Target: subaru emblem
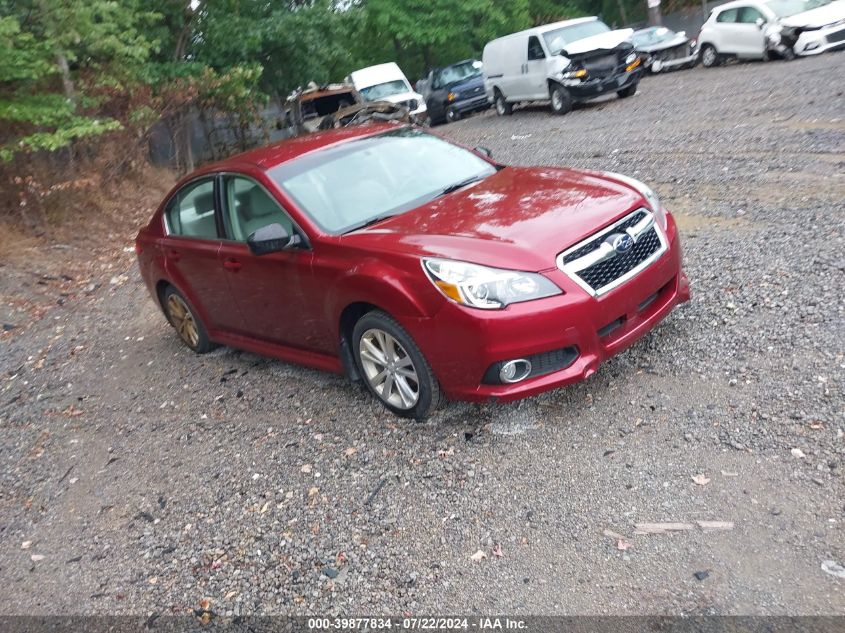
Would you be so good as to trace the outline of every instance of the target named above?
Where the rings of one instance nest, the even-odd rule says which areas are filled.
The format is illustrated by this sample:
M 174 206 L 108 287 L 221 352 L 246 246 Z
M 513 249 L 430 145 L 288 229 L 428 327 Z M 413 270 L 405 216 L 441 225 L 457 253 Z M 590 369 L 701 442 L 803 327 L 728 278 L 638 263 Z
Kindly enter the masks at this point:
M 628 233 L 617 233 L 609 236 L 606 240 L 617 254 L 624 254 L 631 250 L 634 244 L 633 238 Z

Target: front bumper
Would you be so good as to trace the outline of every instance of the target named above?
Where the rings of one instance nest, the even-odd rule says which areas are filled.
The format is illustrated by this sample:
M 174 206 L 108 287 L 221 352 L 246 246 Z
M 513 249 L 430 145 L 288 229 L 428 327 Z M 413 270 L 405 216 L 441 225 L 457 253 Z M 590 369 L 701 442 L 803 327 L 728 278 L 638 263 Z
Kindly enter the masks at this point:
M 641 63 L 638 67 L 632 70 L 602 78 L 598 78 L 588 79 L 577 84 L 565 82 L 564 85 L 575 100 L 580 101 L 587 100 L 624 89 L 639 81 L 644 73 L 644 68 Z
M 624 350 L 648 332 L 677 305 L 689 299 L 689 285 L 681 267 L 681 250 L 675 221 L 669 216 L 667 232 L 668 249 L 658 260 L 629 281 L 598 298 L 592 297 L 557 267 L 543 273 L 564 290 L 564 294 L 546 299 L 512 305 L 502 311 L 487 311 L 467 308 L 449 302 L 433 317 L 402 321 L 424 353 L 448 398 L 477 402 L 517 400 L 585 379 L 594 373 L 602 361 Z M 514 384 L 484 384 L 483 379 L 490 366 L 499 362 L 568 348 L 577 347 L 578 356 L 568 367 Z M 606 325 L 621 323 L 608 333 Z
M 449 105 L 462 113 L 466 113 L 489 108 L 490 104 L 484 90 L 478 94 L 466 99 L 457 100 Z
M 806 56 L 818 54 L 826 51 L 845 47 L 845 22 L 818 29 L 803 31 L 798 38 L 793 48 L 796 55 L 801 56 Z

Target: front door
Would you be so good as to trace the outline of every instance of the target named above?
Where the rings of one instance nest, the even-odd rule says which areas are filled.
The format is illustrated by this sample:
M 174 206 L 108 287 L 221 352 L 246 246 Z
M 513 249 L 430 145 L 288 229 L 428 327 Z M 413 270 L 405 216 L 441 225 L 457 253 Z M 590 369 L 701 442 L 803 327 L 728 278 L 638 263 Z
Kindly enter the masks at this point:
M 319 306 L 306 305 L 305 296 L 311 277 L 311 251 L 304 247 L 262 255 L 252 255 L 246 239 L 258 229 L 271 224 L 281 224 L 291 235 L 300 231 L 272 195 L 258 182 L 245 176 L 228 175 L 223 177 L 223 215 L 227 239 L 222 244 L 218 254 L 220 268 L 226 271 L 228 287 L 243 316 L 242 322 L 235 332 L 282 345 L 305 349 L 309 348 L 309 333 L 315 327 L 309 315 L 319 310 Z
M 538 37 L 532 35 L 528 39 L 527 61 L 525 65 L 524 92 L 523 99 L 538 100 L 549 99 L 549 92 L 547 82 L 547 69 L 546 54 Z
M 756 8 L 752 6 L 744 6 L 739 8 L 736 25 L 735 25 L 737 41 L 737 54 L 743 57 L 758 58 L 763 56 L 765 48 L 765 39 L 764 32 L 766 20 L 762 13 Z

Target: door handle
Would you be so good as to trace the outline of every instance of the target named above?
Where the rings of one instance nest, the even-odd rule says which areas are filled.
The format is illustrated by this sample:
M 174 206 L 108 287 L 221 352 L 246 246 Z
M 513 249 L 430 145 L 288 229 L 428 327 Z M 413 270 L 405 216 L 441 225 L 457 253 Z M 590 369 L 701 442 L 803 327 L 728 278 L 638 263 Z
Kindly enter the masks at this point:
M 223 266 L 226 269 L 232 272 L 236 272 L 240 270 L 242 265 L 240 261 L 230 258 L 229 258 L 224 261 Z

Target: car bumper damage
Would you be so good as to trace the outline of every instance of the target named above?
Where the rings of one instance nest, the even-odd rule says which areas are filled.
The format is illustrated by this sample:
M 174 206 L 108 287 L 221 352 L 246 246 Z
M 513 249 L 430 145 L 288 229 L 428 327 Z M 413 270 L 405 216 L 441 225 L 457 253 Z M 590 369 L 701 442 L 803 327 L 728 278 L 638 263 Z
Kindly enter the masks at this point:
M 681 266 L 681 250 L 674 222 L 670 215 L 666 232 L 667 249 L 657 260 L 622 285 L 596 298 L 587 293 L 565 273 L 556 268 L 542 271 L 564 291 L 561 295 L 541 300 L 512 305 L 501 311 L 479 311 L 450 303 L 434 316 L 404 323 L 424 351 L 447 396 L 452 399 L 480 402 L 517 400 L 586 379 L 596 372 L 601 362 L 629 347 L 656 326 L 676 306 L 690 298 L 689 284 Z M 523 370 L 528 376 L 514 382 L 506 381 L 511 375 L 503 372 L 505 364 L 528 359 L 530 366 L 520 363 L 512 369 L 518 379 Z

